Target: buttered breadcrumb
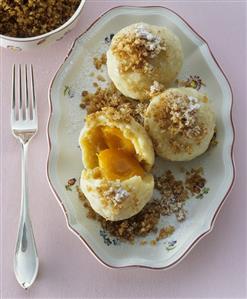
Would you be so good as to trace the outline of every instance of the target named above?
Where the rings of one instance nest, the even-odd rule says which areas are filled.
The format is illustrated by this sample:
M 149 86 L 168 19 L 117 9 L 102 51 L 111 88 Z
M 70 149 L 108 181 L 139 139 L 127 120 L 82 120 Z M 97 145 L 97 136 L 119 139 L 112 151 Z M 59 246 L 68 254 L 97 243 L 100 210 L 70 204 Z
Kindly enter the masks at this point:
M 107 60 L 106 53 L 104 53 L 99 57 L 94 57 L 93 60 L 94 65 L 97 70 L 101 69 L 102 66 L 106 64 Z
M 147 108 L 149 101 L 145 101 L 141 102 L 133 100 L 121 94 L 116 88 L 112 82 L 108 87 L 104 88 L 98 87 L 94 93 L 90 93 L 87 91 L 82 91 L 82 100 L 80 106 L 82 109 L 86 109 L 88 114 L 90 114 L 101 110 L 105 107 L 109 107 L 116 108 L 123 113 L 127 117 L 130 115 L 139 123 L 143 125 L 144 118 L 144 114 Z
M 140 101 L 149 100 L 157 90 L 157 83 L 160 85 L 158 89 L 163 86 L 163 89 L 169 87 L 175 80 L 182 66 L 183 60 L 183 54 L 181 42 L 177 36 L 166 27 L 157 26 L 145 23 L 136 23 L 123 28 L 114 35 L 107 53 L 107 68 L 108 74 L 118 90 L 124 95 Z
M 156 153 L 163 158 L 173 161 L 184 161 L 191 160 L 204 153 L 207 149 L 213 136 L 216 124 L 215 114 L 209 101 L 206 95 L 199 92 L 191 88 L 170 88 L 153 98 L 148 107 L 144 119 L 145 127 L 153 141 Z
M 158 122 L 160 129 L 166 129 L 171 136 L 182 135 L 188 138 L 202 138 L 206 134 L 207 130 L 203 125 L 199 123 L 196 115 L 196 111 L 200 108 L 200 105 L 197 98 L 183 94 L 183 95 L 172 92 L 168 93 L 162 94 L 162 99 L 157 105 L 156 111 L 154 113 L 154 119 Z
M 166 47 L 165 40 L 156 35 L 154 35 L 143 26 L 143 24 L 138 24 L 134 31 L 128 34 L 124 34 L 115 40 L 112 46 L 112 53 L 118 57 L 120 61 L 119 68 L 120 73 L 124 73 L 130 71 L 137 71 L 145 73 L 152 72 L 153 68 L 149 61 L 150 58 L 154 58 L 162 51 L 166 51 Z
M 160 194 L 161 198 L 155 198 L 144 207 L 143 210 L 136 215 L 128 219 L 120 221 L 108 221 L 96 213 L 92 208 L 78 186 L 77 185 L 77 190 L 79 197 L 83 203 L 84 207 L 87 208 L 87 217 L 91 219 L 96 220 L 101 223 L 102 228 L 106 230 L 112 235 L 122 240 L 131 242 L 135 240 L 136 237 L 144 237 L 151 233 L 157 234 L 151 245 L 155 245 L 158 241 L 168 237 L 175 232 L 174 226 L 169 225 L 158 230 L 157 226 L 162 215 L 175 215 L 178 221 L 184 221 L 186 217 L 186 211 L 184 207 L 186 201 L 192 195 L 200 194 L 206 183 L 202 168 L 192 169 L 185 172 L 185 180 L 177 180 L 171 171 L 167 171 L 162 175 L 155 178 L 155 188 Z M 128 190 L 112 190 L 111 196 L 114 198 L 118 197 L 117 193 L 119 193 L 123 201 L 128 194 Z M 146 240 L 141 240 L 141 245 L 147 244 Z

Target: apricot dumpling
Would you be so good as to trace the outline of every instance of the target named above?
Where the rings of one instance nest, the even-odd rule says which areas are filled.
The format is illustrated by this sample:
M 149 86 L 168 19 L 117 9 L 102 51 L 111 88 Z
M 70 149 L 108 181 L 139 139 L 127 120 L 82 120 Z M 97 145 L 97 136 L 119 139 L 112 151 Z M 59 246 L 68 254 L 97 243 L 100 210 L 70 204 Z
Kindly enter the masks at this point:
M 82 160 L 85 167 L 82 172 L 80 185 L 81 189 L 95 211 L 107 220 L 116 221 L 126 219 L 138 213 L 152 197 L 154 182 L 152 174 L 150 172 L 154 162 L 154 152 L 152 143 L 144 128 L 139 124 L 130 116 L 122 113 L 112 108 L 105 108 L 101 111 L 88 115 L 86 119 L 85 125 L 81 132 L 79 141 L 82 152 Z

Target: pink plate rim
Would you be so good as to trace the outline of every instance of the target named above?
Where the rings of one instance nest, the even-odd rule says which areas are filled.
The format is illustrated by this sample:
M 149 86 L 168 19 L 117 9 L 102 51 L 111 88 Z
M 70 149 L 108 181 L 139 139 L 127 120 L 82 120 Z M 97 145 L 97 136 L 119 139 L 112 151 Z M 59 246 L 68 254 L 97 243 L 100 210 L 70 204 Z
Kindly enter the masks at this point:
M 48 152 L 46 172 L 48 182 L 51 188 L 65 215 L 67 225 L 69 230 L 77 236 L 81 240 L 100 263 L 109 268 L 114 269 L 120 269 L 137 267 L 138 268 L 144 268 L 154 270 L 165 270 L 174 266 L 180 262 L 191 251 L 198 242 L 213 230 L 214 224 L 217 216 L 232 188 L 234 184 L 236 175 L 236 170 L 234 160 L 234 155 L 235 131 L 232 114 L 233 110 L 233 95 L 232 88 L 228 79 L 215 57 L 212 52 L 207 42 L 186 20 L 173 10 L 169 8 L 162 6 L 129 6 L 121 5 L 109 9 L 102 14 L 81 34 L 76 38 L 71 47 L 63 62 L 59 67 L 54 76 L 50 84 L 49 91 L 48 90 L 49 108 L 50 108 L 48 121 L 47 126 Z M 53 110 L 51 99 L 51 89 L 58 72 L 62 66 L 68 58 L 74 47 L 78 39 L 80 39 L 87 31 L 91 29 L 95 23 L 109 12 L 119 8 L 158 8 L 165 9 L 178 16 L 206 45 L 208 49 L 210 54 L 213 59 L 226 80 L 230 88 L 231 97 L 230 119 L 233 132 L 233 139 L 231 147 L 231 158 L 233 169 L 233 176 L 232 181 L 216 211 L 211 221 L 209 229 L 198 236 L 181 256 L 177 260 L 170 264 L 166 266 L 162 267 L 156 267 L 141 265 L 136 265 L 116 266 L 110 265 L 100 258 L 83 237 L 69 224 L 67 212 L 65 207 L 51 182 L 49 174 L 49 160 L 51 149 L 51 142 L 50 138 L 49 129 L 51 117 Z

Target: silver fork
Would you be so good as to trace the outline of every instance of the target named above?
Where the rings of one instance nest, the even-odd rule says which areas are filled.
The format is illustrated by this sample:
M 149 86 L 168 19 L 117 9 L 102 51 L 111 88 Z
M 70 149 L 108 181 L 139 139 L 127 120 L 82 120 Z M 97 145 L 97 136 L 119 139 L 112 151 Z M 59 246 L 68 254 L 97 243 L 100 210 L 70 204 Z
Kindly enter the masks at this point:
M 39 263 L 36 246 L 33 233 L 31 221 L 29 214 L 28 201 L 27 164 L 27 154 L 29 142 L 36 133 L 38 129 L 37 112 L 37 107 L 35 97 L 33 71 L 32 65 L 28 68 L 26 64 L 23 68 L 19 64 L 18 69 L 14 64 L 12 74 L 12 93 L 11 116 L 11 127 L 13 135 L 21 142 L 22 152 L 22 192 L 20 218 L 18 234 L 14 258 L 14 270 L 16 278 L 20 285 L 25 289 L 29 288 L 35 280 L 38 272 L 38 267 Z

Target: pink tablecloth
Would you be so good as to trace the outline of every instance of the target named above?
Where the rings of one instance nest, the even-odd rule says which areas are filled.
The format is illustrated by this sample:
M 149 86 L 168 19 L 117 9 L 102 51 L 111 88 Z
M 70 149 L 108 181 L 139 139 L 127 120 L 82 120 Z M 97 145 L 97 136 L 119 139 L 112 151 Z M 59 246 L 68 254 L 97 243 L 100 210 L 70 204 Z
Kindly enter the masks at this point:
M 245 1 L 239 2 L 161 1 L 87 1 L 79 22 L 75 30 L 66 36 L 66 38 L 46 48 L 24 53 L 15 53 L 1 49 L 1 118 L 2 160 L 1 169 L 2 187 L 1 207 L 2 233 L 1 246 L 3 253 L 1 262 L 2 278 L 1 292 L 3 298 L 149 298 L 243 298 L 247 298 L 246 283 L 246 193 L 246 176 L 246 116 L 247 110 L 246 85 L 246 13 L 247 9 Z M 101 14 L 108 9 L 119 4 L 142 5 L 162 5 L 173 9 L 188 21 L 209 43 L 214 54 L 231 82 L 234 94 L 234 118 L 236 130 L 235 158 L 237 171 L 237 177 L 235 185 L 218 217 L 213 232 L 202 240 L 180 264 L 167 271 L 155 271 L 139 269 L 111 270 L 102 266 L 73 234 L 68 231 L 63 213 L 56 201 L 48 185 L 46 177 L 47 144 L 46 131 L 48 116 L 48 105 L 47 92 L 49 83 L 58 67 L 62 62 L 74 39 L 82 32 Z M 30 150 L 30 176 L 31 212 L 41 264 L 38 280 L 29 291 L 22 290 L 17 283 L 13 271 L 13 254 L 16 237 L 20 204 L 20 146 L 10 133 L 9 120 L 10 104 L 11 64 L 22 62 L 33 63 L 35 67 L 37 92 L 39 107 L 39 133 L 33 141 Z

